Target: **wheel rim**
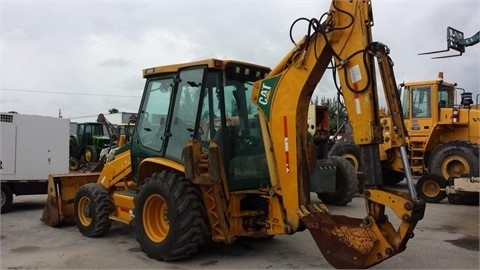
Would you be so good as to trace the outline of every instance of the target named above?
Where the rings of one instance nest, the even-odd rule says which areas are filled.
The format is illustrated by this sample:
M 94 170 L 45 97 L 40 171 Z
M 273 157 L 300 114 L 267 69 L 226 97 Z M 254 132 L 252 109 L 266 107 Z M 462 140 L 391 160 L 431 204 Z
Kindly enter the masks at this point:
M 466 174 L 470 173 L 468 161 L 462 157 L 458 156 L 451 156 L 447 158 L 446 158 L 442 164 L 442 173 L 445 179 L 448 179 L 450 176 L 459 177 Z
M 86 197 L 82 197 L 79 201 L 77 210 L 78 214 L 78 218 L 80 222 L 83 226 L 88 226 L 91 224 L 92 220 L 92 213 L 93 215 L 92 207 L 90 199 Z
M 90 150 L 88 148 L 85 152 L 85 159 L 86 161 L 90 161 L 91 159 L 92 154 Z
M 440 189 L 441 189 L 437 182 L 434 180 L 428 180 L 424 182 L 421 187 L 422 189 L 422 193 L 426 196 L 432 198 L 433 198 L 439 195 L 441 191 Z
M 69 163 L 69 169 L 73 171 L 73 170 L 77 170 L 78 169 L 77 162 L 73 160 L 70 160 Z
M 166 237 L 168 233 L 170 225 L 167 215 L 167 205 L 165 201 L 162 196 L 156 194 L 149 197 L 146 201 L 144 205 L 143 214 L 143 223 L 147 236 L 154 242 L 158 243 L 163 241 Z
M 351 163 L 355 170 L 356 171 L 360 170 L 359 169 L 359 162 L 357 158 L 352 154 L 349 153 L 342 155 L 342 158 L 346 159 Z

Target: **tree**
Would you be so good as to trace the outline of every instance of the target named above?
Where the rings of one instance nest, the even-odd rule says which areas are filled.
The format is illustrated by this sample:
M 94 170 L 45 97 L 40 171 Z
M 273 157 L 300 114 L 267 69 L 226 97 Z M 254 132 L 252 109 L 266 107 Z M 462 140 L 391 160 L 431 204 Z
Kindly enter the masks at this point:
M 320 101 L 320 105 L 329 107 L 329 129 L 332 130 L 337 130 L 342 124 L 345 120 L 347 116 L 347 113 L 344 105 L 343 102 L 335 100 L 336 99 L 330 98 L 322 97 Z M 314 104 L 318 105 L 319 101 L 317 96 L 313 102 L 313 104 Z
M 112 108 L 108 110 L 109 114 L 118 113 L 119 111 L 119 110 L 115 108 Z

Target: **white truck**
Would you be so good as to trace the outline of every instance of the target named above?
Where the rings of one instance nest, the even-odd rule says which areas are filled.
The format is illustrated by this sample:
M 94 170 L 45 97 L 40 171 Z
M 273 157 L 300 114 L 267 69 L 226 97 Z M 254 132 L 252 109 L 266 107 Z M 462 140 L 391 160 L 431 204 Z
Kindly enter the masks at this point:
M 1 192 L 1 214 L 10 210 L 13 200 L 13 195 L 22 195 L 47 194 L 47 182 L 49 174 L 54 173 L 69 173 L 68 165 L 69 159 L 69 119 L 57 118 L 45 116 L 18 114 L 16 113 L 1 113 L 0 114 L 0 170 Z

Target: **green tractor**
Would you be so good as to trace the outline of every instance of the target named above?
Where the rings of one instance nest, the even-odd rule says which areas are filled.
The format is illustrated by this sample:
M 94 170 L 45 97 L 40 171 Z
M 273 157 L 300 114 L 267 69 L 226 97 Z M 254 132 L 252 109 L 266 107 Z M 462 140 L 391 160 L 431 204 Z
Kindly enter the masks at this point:
M 76 134 L 70 135 L 70 155 L 69 168 L 72 172 L 80 169 L 81 165 L 91 162 L 98 162 L 100 152 L 103 149 L 111 146 L 112 142 L 110 137 L 105 135 L 103 124 L 96 122 L 88 122 L 84 123 L 77 123 L 77 129 Z

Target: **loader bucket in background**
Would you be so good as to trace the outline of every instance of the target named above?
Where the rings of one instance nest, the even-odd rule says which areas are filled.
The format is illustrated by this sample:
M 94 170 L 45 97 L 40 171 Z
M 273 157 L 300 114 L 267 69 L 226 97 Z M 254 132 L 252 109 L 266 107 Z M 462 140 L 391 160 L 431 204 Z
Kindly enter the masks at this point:
M 74 201 L 78 188 L 84 184 L 97 182 L 100 173 L 95 172 L 93 173 L 63 174 L 59 174 L 49 175 L 48 184 L 48 195 L 46 204 L 42 214 L 41 221 L 50 226 L 55 227 L 63 225 L 75 225 L 74 216 Z
M 336 268 L 347 268 L 352 269 L 367 268 L 377 264 L 405 250 L 407 241 L 414 236 L 413 231 L 418 221 L 423 218 L 425 209 L 425 202 L 421 200 L 411 200 L 407 194 L 399 191 L 388 191 L 380 189 L 365 189 L 365 199 L 368 212 L 367 216 L 363 219 L 331 214 L 324 204 L 318 204 L 308 205 L 308 209 L 302 205 L 298 212 L 303 223 L 308 228 L 318 247 L 327 261 Z M 390 208 L 396 216 L 400 223 L 396 229 L 385 213 L 386 207 Z

